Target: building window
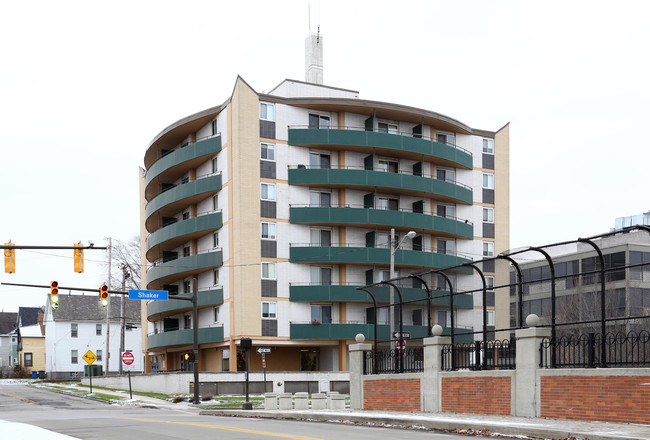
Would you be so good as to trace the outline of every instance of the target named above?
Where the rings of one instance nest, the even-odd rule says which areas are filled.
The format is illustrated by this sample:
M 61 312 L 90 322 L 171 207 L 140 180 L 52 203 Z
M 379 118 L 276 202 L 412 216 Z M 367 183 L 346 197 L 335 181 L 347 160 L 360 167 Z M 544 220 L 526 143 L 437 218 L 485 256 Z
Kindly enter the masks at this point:
M 453 255 L 456 253 L 455 246 L 455 241 L 451 240 L 437 239 L 436 242 L 436 253 L 443 254 L 448 254 Z
M 71 338 L 77 338 L 78 336 L 78 324 L 76 323 L 71 323 Z
M 211 122 L 211 133 L 212 135 L 216 135 L 218 133 L 217 128 L 217 121 L 216 119 L 212 121 Z
M 483 222 L 492 223 L 494 222 L 494 208 L 483 207 Z
M 219 271 L 217 270 L 213 270 L 213 285 L 219 285 Z
M 96 335 L 102 335 L 102 324 L 96 324 Z
M 492 139 L 483 139 L 483 153 L 492 154 L 494 154 L 494 140 Z
M 494 326 L 495 324 L 495 311 L 493 310 L 488 310 L 487 313 L 487 318 L 486 325 L 489 326 Z
M 487 290 L 494 290 L 494 276 L 485 276 L 485 278 Z
M 438 310 L 436 314 L 437 322 L 437 324 L 442 326 L 445 327 L 451 327 L 451 312 L 448 310 Z M 454 320 L 456 324 L 457 322 L 457 314 L 455 310 L 454 312 Z
M 331 247 L 331 230 L 327 229 L 310 229 L 310 245 L 318 247 Z
M 387 172 L 397 173 L 398 171 L 398 162 L 394 160 L 383 159 L 379 159 L 378 161 L 378 165 L 377 169 L 378 171 Z
M 187 212 L 183 212 L 182 216 L 182 220 L 186 220 L 190 218 L 190 214 L 189 211 L 185 211 Z
M 96 350 L 97 361 L 102 361 L 102 350 Z
M 448 182 L 455 182 L 455 170 L 437 168 L 436 173 L 436 179 Z
M 494 255 L 494 242 L 483 242 L 483 256 L 486 257 L 493 257 Z
M 29 367 L 33 366 L 33 357 L 32 353 L 24 353 L 24 365 L 25 367 Z
M 218 169 L 217 162 L 218 164 L 217 158 L 213 158 L 212 161 L 212 174 L 217 173 Z
M 276 238 L 276 223 L 262 222 L 261 225 L 261 238 L 264 239 L 271 240 L 275 240 Z
M 331 159 L 329 154 L 315 153 L 310 153 L 310 169 L 330 169 Z
M 310 191 L 310 207 L 331 207 L 331 194 L 328 192 L 314 191 Z
M 263 301 L 262 304 L 262 318 L 265 319 L 276 319 L 277 317 L 276 306 L 277 308 L 277 303 L 273 302 L 269 302 Z
M 380 122 L 378 124 L 378 132 L 382 133 L 397 134 L 398 134 L 398 126 L 395 124 Z
M 379 248 L 390 248 L 390 234 L 382 232 L 378 232 L 376 235 L 376 247 Z
M 391 198 L 385 197 L 378 197 L 377 200 L 376 205 L 376 209 L 385 210 L 389 210 L 398 211 L 399 209 L 399 203 L 398 199 Z
M 73 364 L 77 364 L 78 362 L 78 351 L 76 350 L 71 350 L 71 363 Z
M 331 268 L 327 267 L 310 267 L 310 285 L 331 285 Z
M 482 178 L 482 187 L 488 189 L 494 189 L 494 174 L 488 173 L 483 173 Z
M 219 242 L 218 233 L 214 232 L 216 233 L 213 233 L 213 248 L 217 248 L 219 244 Z
M 332 322 L 331 315 L 331 305 L 317 305 L 313 304 L 315 305 L 311 305 L 311 319 L 312 323 L 316 322 L 320 323 L 324 323 L 328 324 Z
M 422 326 L 423 324 L 423 310 L 421 309 L 415 309 L 417 310 L 413 310 L 412 317 L 412 321 L 414 326 Z
M 183 281 L 184 293 L 191 293 L 191 282 L 189 281 Z
M 455 146 L 455 135 L 451 134 L 437 134 L 436 137 L 436 142 L 448 145 Z
M 213 308 L 213 318 L 215 323 L 219 322 L 219 308 L 218 306 Z
M 189 315 L 185 315 L 184 318 L 184 328 L 187 329 L 191 329 L 192 327 L 191 316 Z
M 455 218 L 455 206 L 437 204 L 436 207 L 436 215 L 442 217 L 451 218 Z
M 261 155 L 261 159 L 270 161 L 274 161 L 275 160 L 274 149 L 274 144 L 266 143 L 261 143 Z
M 261 200 L 275 201 L 276 199 L 276 188 L 275 184 L 271 183 L 261 183 Z
M 261 265 L 261 275 L 262 279 L 266 279 L 275 280 L 276 278 L 276 263 L 272 262 L 262 262 Z
M 212 196 L 212 201 L 213 209 L 214 211 L 218 210 L 218 195 L 216 194 Z
M 274 104 L 268 103 L 260 103 L 260 119 L 265 120 L 273 121 L 275 120 L 274 115 Z
M 190 255 L 190 248 L 191 247 L 187 246 L 183 248 L 183 257 L 189 257 Z
M 325 116 L 314 114 L 309 114 L 309 129 L 326 129 L 330 128 L 330 116 Z

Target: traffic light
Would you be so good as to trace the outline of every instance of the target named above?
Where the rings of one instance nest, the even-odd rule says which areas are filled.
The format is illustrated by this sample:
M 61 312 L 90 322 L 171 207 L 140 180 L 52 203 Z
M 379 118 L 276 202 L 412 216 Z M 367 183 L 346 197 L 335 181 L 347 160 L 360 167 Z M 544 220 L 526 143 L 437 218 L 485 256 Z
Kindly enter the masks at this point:
M 5 272 L 8 273 L 14 273 L 15 271 L 15 249 L 4 249 L 5 265 Z M 5 243 L 5 246 L 12 246 L 11 242 L 7 243 Z
M 74 271 L 78 273 L 82 273 L 84 272 L 84 268 L 83 249 L 82 250 L 83 245 L 80 241 L 80 243 L 73 244 L 76 249 L 74 249 Z
M 99 291 L 100 289 L 100 302 L 103 307 L 104 307 L 108 306 L 109 302 L 109 297 L 108 286 L 106 285 L 101 285 Z
M 194 352 L 192 351 L 188 351 L 183 354 L 183 360 L 187 362 L 194 362 Z
M 51 281 L 50 286 L 51 291 L 50 298 L 50 305 L 52 310 L 57 310 L 59 307 L 59 303 L 58 282 L 56 281 Z

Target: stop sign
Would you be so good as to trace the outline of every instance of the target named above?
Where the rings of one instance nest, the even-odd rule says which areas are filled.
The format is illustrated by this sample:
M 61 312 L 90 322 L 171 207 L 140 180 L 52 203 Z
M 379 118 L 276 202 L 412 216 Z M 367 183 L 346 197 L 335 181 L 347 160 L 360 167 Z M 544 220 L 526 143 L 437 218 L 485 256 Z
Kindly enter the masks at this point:
M 122 355 L 122 361 L 125 365 L 129 365 L 133 364 L 134 360 L 134 357 L 132 353 L 130 352 L 124 352 Z

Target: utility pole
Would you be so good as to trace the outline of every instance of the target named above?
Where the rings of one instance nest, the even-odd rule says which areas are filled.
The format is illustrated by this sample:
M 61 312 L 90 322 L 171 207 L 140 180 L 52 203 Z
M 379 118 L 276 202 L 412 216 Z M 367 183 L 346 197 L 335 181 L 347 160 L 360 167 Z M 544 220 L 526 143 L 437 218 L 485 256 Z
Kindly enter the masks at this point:
M 109 346 L 110 338 L 110 315 L 111 303 L 110 298 L 108 306 L 106 309 L 106 360 L 105 364 L 106 364 L 105 376 L 109 376 L 110 354 L 110 350 Z M 108 290 L 111 291 L 111 276 L 112 254 L 112 240 L 109 236 L 109 244 L 108 248 L 109 252 L 108 273 Z

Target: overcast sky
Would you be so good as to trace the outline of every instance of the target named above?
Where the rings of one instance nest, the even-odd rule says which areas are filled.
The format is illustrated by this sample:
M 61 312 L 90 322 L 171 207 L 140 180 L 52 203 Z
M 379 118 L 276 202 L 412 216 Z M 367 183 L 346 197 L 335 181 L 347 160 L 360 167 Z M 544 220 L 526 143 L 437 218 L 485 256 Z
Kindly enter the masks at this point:
M 642 1 L 601 2 L 597 1 L 324 1 L 312 2 L 311 27 L 314 32 L 319 21 L 324 41 L 324 84 L 358 90 L 361 98 L 409 105 L 445 114 L 473 127 L 494 131 L 511 122 L 511 247 L 545 244 L 608 232 L 616 218 L 649 211 L 645 176 L 650 154 L 645 132 L 650 116 L 650 3 Z M 285 78 L 304 80 L 304 40 L 309 31 L 308 1 L 130 1 L 90 2 L 24 0 L 0 4 L 0 240 L 29 245 L 71 245 L 79 240 L 104 246 L 108 236 L 127 241 L 139 233 L 138 171 L 151 138 L 177 119 L 226 101 L 239 74 L 258 92 L 269 91 Z M 0 282 L 47 285 L 52 279 L 64 286 L 97 288 L 106 278 L 103 251 L 86 251 L 86 273 L 73 273 L 72 251 L 17 251 L 17 274 L 0 273 Z M 0 286 L 0 311 L 16 311 L 19 306 L 43 306 L 47 290 Z

